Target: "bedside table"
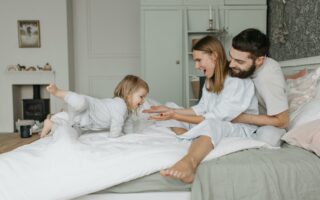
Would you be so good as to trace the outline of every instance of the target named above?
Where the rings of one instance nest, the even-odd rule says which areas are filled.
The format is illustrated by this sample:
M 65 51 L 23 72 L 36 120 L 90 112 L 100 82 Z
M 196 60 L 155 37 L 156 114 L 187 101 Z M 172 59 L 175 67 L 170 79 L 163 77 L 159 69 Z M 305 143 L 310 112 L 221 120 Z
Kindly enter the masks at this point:
M 2 153 L 10 151 L 14 149 L 23 145 L 31 143 L 34 141 L 39 139 L 41 137 L 37 134 L 33 134 L 31 137 L 27 138 L 21 138 L 19 133 L 7 133 L 1 134 L 0 132 L 0 153 Z

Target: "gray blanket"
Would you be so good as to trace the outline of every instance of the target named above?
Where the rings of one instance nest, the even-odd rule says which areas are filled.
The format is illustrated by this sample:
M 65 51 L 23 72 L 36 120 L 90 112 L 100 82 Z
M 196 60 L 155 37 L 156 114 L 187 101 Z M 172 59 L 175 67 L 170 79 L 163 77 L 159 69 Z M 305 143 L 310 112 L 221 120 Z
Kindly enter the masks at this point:
M 271 200 L 320 200 L 320 159 L 314 154 L 303 149 L 285 144 L 282 148 L 277 150 L 263 149 L 254 149 L 246 150 L 218 158 L 204 163 L 200 165 L 194 182 L 192 186 L 192 200 Z

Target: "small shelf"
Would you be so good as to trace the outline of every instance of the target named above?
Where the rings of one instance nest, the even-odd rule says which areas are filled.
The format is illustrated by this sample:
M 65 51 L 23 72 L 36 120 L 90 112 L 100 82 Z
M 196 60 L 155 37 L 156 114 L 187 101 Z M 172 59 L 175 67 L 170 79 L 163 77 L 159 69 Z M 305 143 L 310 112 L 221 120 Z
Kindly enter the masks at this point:
M 25 85 L 41 84 L 45 84 L 54 83 L 55 81 L 55 71 L 6 71 L 5 74 L 5 78 L 7 79 L 7 83 L 12 85 L 27 84 Z

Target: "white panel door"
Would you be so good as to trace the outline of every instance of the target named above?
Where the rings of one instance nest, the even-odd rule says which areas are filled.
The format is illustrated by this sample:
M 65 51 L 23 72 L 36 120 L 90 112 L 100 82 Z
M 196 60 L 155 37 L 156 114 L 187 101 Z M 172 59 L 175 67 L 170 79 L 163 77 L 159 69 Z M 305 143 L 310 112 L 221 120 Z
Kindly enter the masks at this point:
M 89 0 L 73 0 L 74 45 L 75 69 L 74 68 L 75 89 L 77 92 L 100 98 L 112 97 L 114 89 L 118 83 L 125 75 L 129 74 L 140 75 L 140 0 Z
M 168 101 L 172 101 L 182 106 L 183 88 L 182 82 L 183 84 L 182 53 L 182 10 L 173 8 L 167 9 L 161 9 L 157 8 L 155 9 L 149 8 L 147 9 L 142 9 L 142 50 L 143 74 L 150 87 L 150 92 L 149 96 L 163 103 Z

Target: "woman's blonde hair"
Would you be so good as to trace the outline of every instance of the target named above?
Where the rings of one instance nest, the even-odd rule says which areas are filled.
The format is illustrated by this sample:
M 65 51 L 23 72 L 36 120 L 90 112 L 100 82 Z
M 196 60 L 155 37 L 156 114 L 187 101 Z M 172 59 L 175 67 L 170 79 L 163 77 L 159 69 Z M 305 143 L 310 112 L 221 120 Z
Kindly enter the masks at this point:
M 147 91 L 148 94 L 149 90 L 149 87 L 147 83 L 143 80 L 137 76 L 133 75 L 127 75 L 119 82 L 114 91 L 114 97 L 119 97 L 125 100 L 126 103 L 129 108 L 130 104 L 129 106 L 129 101 L 128 99 L 130 95 L 131 95 L 138 90 L 138 89 L 143 88 Z
M 210 78 L 205 81 L 208 83 L 208 88 L 206 87 L 207 90 L 211 92 L 218 93 L 222 91 L 224 83 L 226 76 L 228 73 L 228 68 L 227 66 L 228 64 L 225 51 L 223 46 L 220 41 L 216 38 L 212 36 L 205 36 L 205 37 L 196 42 L 196 44 L 192 47 L 192 51 L 197 50 L 197 51 L 201 51 L 211 56 L 216 56 L 216 60 L 215 64 L 214 75 Z

